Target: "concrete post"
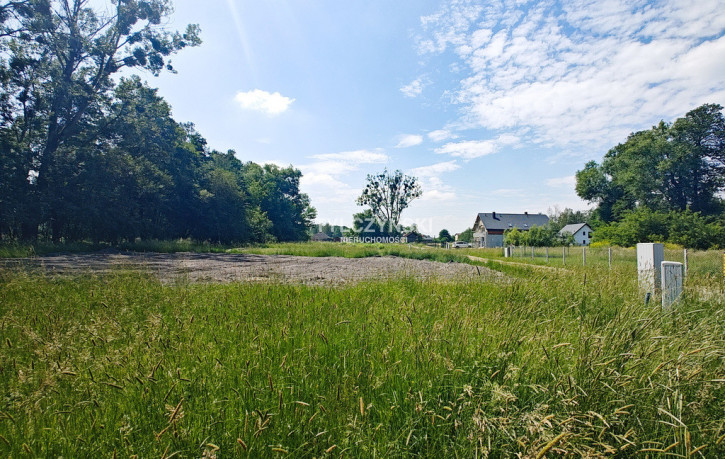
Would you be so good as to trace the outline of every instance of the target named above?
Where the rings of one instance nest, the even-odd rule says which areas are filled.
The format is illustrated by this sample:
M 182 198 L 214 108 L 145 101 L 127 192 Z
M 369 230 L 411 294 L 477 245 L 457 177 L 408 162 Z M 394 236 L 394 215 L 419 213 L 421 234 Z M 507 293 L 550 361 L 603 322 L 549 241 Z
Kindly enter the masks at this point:
M 612 251 L 611 247 L 609 248 L 608 249 L 608 255 L 609 269 L 611 269 L 612 263 Z
M 655 293 L 661 289 L 661 264 L 664 260 L 664 251 L 663 244 L 659 243 L 638 243 L 637 248 L 638 272 L 638 281 L 641 289 L 646 292 Z
M 566 247 L 562 246 L 562 255 L 563 265 L 565 265 L 566 261 Z
M 683 264 L 678 262 L 671 262 L 663 261 L 661 264 L 662 290 L 662 309 L 667 312 L 679 299 L 682 293 L 683 287 Z
M 685 276 L 687 275 L 688 267 L 688 251 L 685 247 L 683 256 L 684 260 L 683 272 L 683 276 Z
M 583 266 L 586 266 L 586 247 L 584 246 L 582 246 L 582 254 Z
M 534 256 L 534 251 L 535 249 L 533 245 L 531 248 L 532 249 L 531 252 L 531 257 L 533 261 L 535 254 Z
M 547 245 L 546 250 L 546 261 L 548 265 L 549 259 L 549 248 Z

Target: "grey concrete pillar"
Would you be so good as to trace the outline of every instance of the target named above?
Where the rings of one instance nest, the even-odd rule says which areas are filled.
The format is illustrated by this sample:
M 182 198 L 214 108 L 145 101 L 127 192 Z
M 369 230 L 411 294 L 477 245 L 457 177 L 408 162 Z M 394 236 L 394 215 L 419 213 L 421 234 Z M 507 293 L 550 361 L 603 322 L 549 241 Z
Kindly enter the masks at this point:
M 683 264 L 678 262 L 671 262 L 663 261 L 661 264 L 662 290 L 662 307 L 664 311 L 669 310 L 679 299 L 683 290 Z

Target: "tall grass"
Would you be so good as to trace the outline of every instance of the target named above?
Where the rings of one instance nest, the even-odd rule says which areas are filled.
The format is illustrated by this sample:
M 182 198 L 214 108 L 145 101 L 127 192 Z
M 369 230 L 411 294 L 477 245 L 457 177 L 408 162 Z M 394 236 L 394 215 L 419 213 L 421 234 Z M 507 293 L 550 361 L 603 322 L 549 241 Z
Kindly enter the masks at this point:
M 151 457 L 305 456 L 522 456 L 535 457 L 545 454 L 725 457 L 725 328 L 723 296 L 704 296 L 691 287 L 678 307 L 664 314 L 656 303 L 643 304 L 632 277 L 620 266 L 611 271 L 594 268 L 530 272 L 527 278 L 495 285 L 464 279 L 447 283 L 421 282 L 406 277 L 339 288 L 256 284 L 163 284 L 145 275 L 120 272 L 109 276 L 49 277 L 0 271 L 0 388 L 5 395 L 0 406 L 0 454 L 7 456 L 76 457 L 138 456 Z M 702 285 L 723 292 L 722 279 L 701 279 Z

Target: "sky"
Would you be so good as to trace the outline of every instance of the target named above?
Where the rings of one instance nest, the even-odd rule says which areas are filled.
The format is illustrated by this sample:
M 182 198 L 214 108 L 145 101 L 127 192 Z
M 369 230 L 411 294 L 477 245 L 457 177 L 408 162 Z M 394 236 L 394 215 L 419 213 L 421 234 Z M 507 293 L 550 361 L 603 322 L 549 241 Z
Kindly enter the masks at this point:
M 318 211 L 318 222 L 351 226 L 353 213 L 364 210 L 355 204 L 369 174 L 398 169 L 419 179 L 424 194 L 403 213 L 403 224 L 416 223 L 424 233 L 436 235 L 443 227 L 455 234 L 473 225 L 477 212 L 544 213 L 568 207 L 581 211 L 591 206 L 576 196 L 574 174 L 590 160 L 600 161 L 603 155 L 633 132 L 648 129 L 662 120 L 671 122 L 704 103 L 725 104 L 725 10 L 720 0 L 648 1 L 573 0 L 561 1 L 370 0 L 360 1 L 317 0 L 173 0 L 175 12 L 166 25 L 170 29 L 183 29 L 188 22 L 201 25 L 203 45 L 182 51 L 171 59 L 178 74 L 142 75 L 171 104 L 176 121 L 193 122 L 212 148 L 222 151 L 233 149 L 240 160 L 295 166 L 302 171 L 301 187 Z

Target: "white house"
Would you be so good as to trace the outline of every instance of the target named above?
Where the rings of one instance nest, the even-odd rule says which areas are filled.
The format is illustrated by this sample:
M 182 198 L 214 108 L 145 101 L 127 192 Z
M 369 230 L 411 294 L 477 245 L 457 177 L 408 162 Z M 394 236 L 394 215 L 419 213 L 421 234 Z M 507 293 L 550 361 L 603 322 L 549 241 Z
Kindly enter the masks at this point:
M 573 235 L 574 239 L 576 245 L 586 246 L 590 244 L 592 236 L 592 230 L 590 226 L 586 223 L 568 224 L 559 231 L 559 235 L 563 235 L 566 233 Z

